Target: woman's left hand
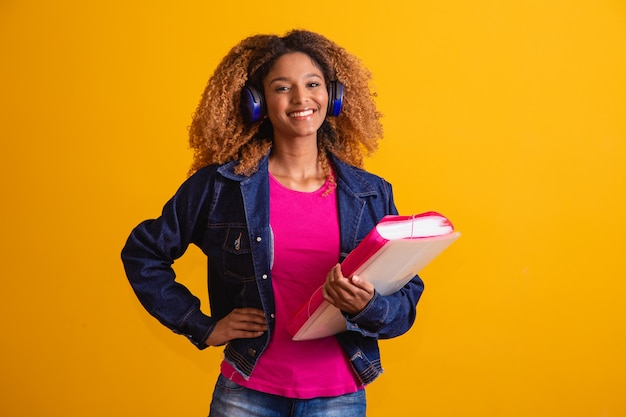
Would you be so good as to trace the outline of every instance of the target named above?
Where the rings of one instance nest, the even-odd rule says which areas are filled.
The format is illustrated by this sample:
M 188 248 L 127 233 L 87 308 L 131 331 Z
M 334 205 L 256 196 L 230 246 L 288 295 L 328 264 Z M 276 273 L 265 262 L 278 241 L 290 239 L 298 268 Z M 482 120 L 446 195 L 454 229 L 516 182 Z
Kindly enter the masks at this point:
M 328 274 L 322 289 L 324 299 L 341 310 L 349 314 L 355 315 L 361 312 L 367 305 L 374 295 L 374 285 L 362 280 L 357 275 L 347 278 L 342 275 L 341 269 L 338 263 Z

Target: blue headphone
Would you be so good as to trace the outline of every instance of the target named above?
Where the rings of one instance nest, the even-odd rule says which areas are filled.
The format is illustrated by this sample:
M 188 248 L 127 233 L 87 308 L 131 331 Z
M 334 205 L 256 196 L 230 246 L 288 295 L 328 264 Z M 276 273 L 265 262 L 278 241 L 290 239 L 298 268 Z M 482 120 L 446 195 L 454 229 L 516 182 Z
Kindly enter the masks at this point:
M 265 116 L 266 108 L 262 94 L 258 90 L 251 86 L 245 86 L 242 91 L 241 96 L 241 109 L 245 123 L 250 124 L 259 121 Z M 343 103 L 343 95 L 344 87 L 342 83 L 338 81 L 332 81 L 328 83 L 328 97 L 329 95 L 327 115 L 336 117 L 340 114 Z

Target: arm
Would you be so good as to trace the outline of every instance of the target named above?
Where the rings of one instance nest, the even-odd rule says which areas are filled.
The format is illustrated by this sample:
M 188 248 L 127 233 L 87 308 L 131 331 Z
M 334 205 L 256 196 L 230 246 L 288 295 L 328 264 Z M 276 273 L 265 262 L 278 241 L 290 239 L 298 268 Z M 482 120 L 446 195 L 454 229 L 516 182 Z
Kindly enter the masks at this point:
M 326 292 L 326 300 L 340 309 L 344 313 L 348 330 L 358 332 L 365 336 L 379 338 L 389 338 L 397 336 L 407 331 L 414 322 L 416 314 L 416 307 L 423 290 L 423 283 L 419 277 L 415 277 L 396 293 L 384 296 L 374 291 L 371 284 L 348 277 L 343 277 L 339 268 L 335 268 L 327 277 Z M 347 255 L 381 218 L 389 214 L 398 214 L 394 201 L 393 193 L 391 184 L 379 177 L 371 176 L 367 178 L 377 191 L 376 198 L 367 198 L 363 200 L 365 204 L 360 212 L 346 212 L 345 219 L 357 215 L 362 217 L 356 222 L 360 228 L 353 233 L 349 228 L 343 236 L 342 251 Z M 349 199 L 346 199 L 346 207 L 350 207 Z
M 161 216 L 156 219 L 144 221 L 133 229 L 122 251 L 121 256 L 128 279 L 136 295 L 148 312 L 173 331 L 186 336 L 199 348 L 207 347 L 203 344 L 215 324 L 211 318 L 203 314 L 200 309 L 200 300 L 196 297 L 183 285 L 175 281 L 176 276 L 172 267 L 173 261 L 183 255 L 190 243 L 198 240 L 204 227 L 201 219 L 206 219 L 206 193 L 196 175 L 185 182 L 170 201 L 164 206 Z
M 416 306 L 423 291 L 423 282 L 417 276 L 397 292 L 386 296 L 382 296 L 376 292 L 372 284 L 361 280 L 357 276 L 349 277 L 344 277 L 338 264 L 329 273 L 323 288 L 324 299 L 341 310 L 346 318 L 348 330 L 356 331 L 368 336 L 379 338 L 390 338 L 398 336 L 406 332 L 412 325 L 416 316 Z

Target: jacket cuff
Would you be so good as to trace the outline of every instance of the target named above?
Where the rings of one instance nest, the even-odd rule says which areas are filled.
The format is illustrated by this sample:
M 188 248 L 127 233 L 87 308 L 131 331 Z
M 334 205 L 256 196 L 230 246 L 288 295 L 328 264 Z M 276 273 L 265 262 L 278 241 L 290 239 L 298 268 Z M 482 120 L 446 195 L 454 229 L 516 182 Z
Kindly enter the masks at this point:
M 208 347 L 205 343 L 214 327 L 214 321 L 195 307 L 187 313 L 180 324 L 180 331 L 175 332 L 187 337 L 198 349 L 204 349 Z
M 367 336 L 377 336 L 378 330 L 384 324 L 389 312 L 389 302 L 377 292 L 375 292 L 373 297 L 363 310 L 359 313 L 353 316 L 351 315 L 345 315 L 347 322 L 347 330 L 357 331 Z

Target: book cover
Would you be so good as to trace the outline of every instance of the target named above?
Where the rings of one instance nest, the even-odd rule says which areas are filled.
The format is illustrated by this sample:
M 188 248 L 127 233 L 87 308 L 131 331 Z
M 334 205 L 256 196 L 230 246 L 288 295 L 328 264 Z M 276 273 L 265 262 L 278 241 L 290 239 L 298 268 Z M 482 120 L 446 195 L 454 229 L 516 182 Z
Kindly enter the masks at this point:
M 345 259 L 341 265 L 343 275 L 349 277 L 356 275 L 373 284 L 380 295 L 388 295 L 397 291 L 405 285 L 420 271 L 459 237 L 460 233 L 455 231 L 451 222 L 444 216 L 434 211 L 410 216 L 385 216 Z M 297 312 L 288 325 L 288 330 L 295 340 L 307 340 L 329 336 L 346 330 L 344 317 L 338 309 L 323 299 L 321 286 Z

